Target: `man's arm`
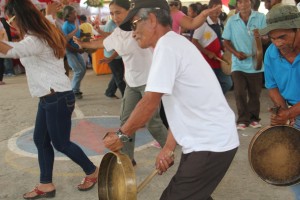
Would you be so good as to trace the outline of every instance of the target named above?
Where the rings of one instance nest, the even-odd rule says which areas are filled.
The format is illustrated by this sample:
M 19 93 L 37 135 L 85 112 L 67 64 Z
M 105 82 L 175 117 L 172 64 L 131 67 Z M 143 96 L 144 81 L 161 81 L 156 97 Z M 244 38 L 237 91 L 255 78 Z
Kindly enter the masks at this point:
M 219 9 L 221 9 L 221 7 L 219 4 L 218 6 L 202 11 L 199 15 L 194 18 L 187 16 L 186 15 L 182 17 L 179 23 L 181 27 L 189 30 L 193 30 L 198 28 L 199 27 L 205 22 L 207 18 L 210 14 L 211 13 Z
M 276 107 L 279 107 L 279 109 L 277 113 L 272 113 L 271 116 L 271 125 L 283 125 L 287 124 L 288 120 L 290 120 L 290 122 L 293 122 L 295 117 L 299 115 L 300 113 L 300 102 L 294 105 L 289 108 L 285 100 L 281 95 L 277 87 L 269 90 L 269 95 L 271 99 Z
M 124 125 L 121 127 L 121 131 L 127 135 L 129 135 L 129 136 L 137 130 L 145 125 L 153 115 L 159 106 L 161 101 L 162 93 L 148 92 L 146 92 L 144 96 L 139 102 Z
M 104 38 L 98 38 L 94 40 L 92 40 L 89 42 L 83 42 L 78 38 L 74 36 L 73 38 L 74 42 L 80 46 L 82 48 L 95 49 L 104 48 L 103 42 Z
M 173 165 L 174 161 L 174 151 L 176 147 L 177 144 L 172 132 L 171 131 L 169 128 L 167 139 L 165 145 L 158 155 L 156 159 L 156 167 L 158 170 L 160 175 L 161 174 L 167 171 L 167 169 Z
M 0 42 L 0 53 L 4 54 L 5 56 L 9 50 L 13 48 L 12 47 L 5 43 L 1 41 Z
M 274 104 L 274 106 L 278 106 L 277 107 L 279 106 L 284 109 L 287 109 L 287 105 L 285 100 L 284 99 L 281 95 L 278 89 L 279 88 L 271 88 L 273 89 L 269 89 L 269 96 Z
M 208 50 L 203 47 L 198 41 L 198 40 L 193 38 L 192 41 L 193 44 L 197 47 L 199 51 L 207 56 L 211 59 L 213 59 L 217 57 L 215 53 Z
M 145 125 L 147 121 L 151 118 L 156 110 L 160 104 L 162 95 L 164 95 L 162 93 L 148 92 L 146 92 L 142 99 L 139 102 L 124 125 L 120 128 L 121 132 L 126 135 L 129 136 L 135 132 L 137 130 Z M 106 148 L 110 149 L 112 151 L 119 151 L 123 146 L 123 144 L 117 135 L 113 132 L 108 132 L 103 139 L 103 142 Z
M 245 53 L 237 51 L 233 46 L 230 40 L 224 40 L 223 45 L 224 43 L 224 47 L 239 59 L 239 60 L 243 60 L 247 58 L 247 55 Z

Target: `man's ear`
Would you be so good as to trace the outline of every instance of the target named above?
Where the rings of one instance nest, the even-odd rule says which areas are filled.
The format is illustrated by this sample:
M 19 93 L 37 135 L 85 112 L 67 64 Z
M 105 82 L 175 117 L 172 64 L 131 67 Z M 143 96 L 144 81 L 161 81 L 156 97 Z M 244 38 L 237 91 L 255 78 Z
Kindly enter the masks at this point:
M 156 17 L 153 13 L 149 13 L 148 17 L 150 21 L 151 25 L 151 28 L 155 28 L 157 26 L 158 22 Z

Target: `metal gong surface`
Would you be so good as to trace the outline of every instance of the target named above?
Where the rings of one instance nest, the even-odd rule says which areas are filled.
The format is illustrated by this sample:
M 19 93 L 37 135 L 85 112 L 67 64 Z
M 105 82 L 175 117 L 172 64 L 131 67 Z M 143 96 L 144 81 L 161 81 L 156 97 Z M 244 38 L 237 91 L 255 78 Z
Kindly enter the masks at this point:
M 98 194 L 99 200 L 137 200 L 137 189 L 135 175 L 133 167 L 129 158 L 125 154 L 117 153 L 110 152 L 105 154 L 100 164 L 99 170 L 98 183 Z
M 300 131 L 292 127 L 288 126 L 275 126 L 271 127 L 267 127 L 257 132 L 250 143 L 248 155 L 250 164 L 255 173 L 263 180 L 268 183 L 279 186 L 285 186 L 292 185 L 300 181 Z

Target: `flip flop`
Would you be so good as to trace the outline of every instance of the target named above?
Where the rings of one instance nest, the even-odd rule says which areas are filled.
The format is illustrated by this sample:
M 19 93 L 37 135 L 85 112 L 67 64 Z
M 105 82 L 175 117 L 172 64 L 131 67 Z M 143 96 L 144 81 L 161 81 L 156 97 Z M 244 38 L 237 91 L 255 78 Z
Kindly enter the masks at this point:
M 38 187 L 35 187 L 33 190 L 27 193 L 26 192 L 23 196 L 24 199 L 35 200 L 33 199 L 47 198 L 51 198 L 55 197 L 56 191 L 55 189 L 49 192 L 44 192 L 38 189 Z M 31 197 L 25 197 L 26 194 L 31 193 L 32 192 L 34 192 L 38 195 Z
M 86 177 L 82 180 L 81 185 L 80 183 L 77 187 L 79 191 L 86 191 L 90 190 L 94 187 L 97 182 L 98 177 L 97 179 L 97 177 L 92 178 Z M 87 183 L 92 183 L 92 185 L 86 188 L 82 188 L 79 186 L 82 186 L 86 184 Z

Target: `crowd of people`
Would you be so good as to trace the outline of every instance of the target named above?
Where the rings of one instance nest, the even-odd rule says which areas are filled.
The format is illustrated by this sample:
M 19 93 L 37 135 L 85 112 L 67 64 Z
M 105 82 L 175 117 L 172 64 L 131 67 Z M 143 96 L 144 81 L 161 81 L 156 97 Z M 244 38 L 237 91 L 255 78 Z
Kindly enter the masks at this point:
M 25 69 L 31 96 L 39 98 L 38 107 L 33 137 L 38 153 L 38 159 L 40 170 L 40 181 L 33 190 L 24 194 L 23 199 L 51 198 L 55 196 L 56 188 L 52 178 L 54 159 L 54 148 L 63 153 L 82 168 L 86 175 L 77 188 L 81 191 L 91 190 L 98 181 L 98 168 L 92 163 L 79 146 L 70 141 L 71 119 L 76 99 L 84 98 L 80 86 L 87 70 L 86 62 L 82 54 L 92 49 L 104 49 L 104 58 L 98 62 L 108 64 L 112 72 L 112 77 L 104 94 L 108 97 L 118 99 L 116 92 L 119 88 L 122 100 L 120 107 L 120 127 L 118 131 L 106 133 L 102 143 L 111 151 L 120 151 L 128 155 L 133 165 L 137 164 L 134 157 L 135 132 L 145 125 L 161 149 L 156 158 L 155 167 L 161 175 L 175 163 L 173 153 L 177 145 L 181 146 L 182 152 L 178 170 L 161 196 L 161 200 L 193 199 L 208 200 L 226 173 L 239 147 L 238 130 L 242 131 L 249 127 L 260 128 L 260 95 L 264 85 L 268 91 L 270 98 L 279 109 L 277 114 L 270 113 L 271 125 L 284 125 L 288 123 L 300 130 L 300 94 L 297 86 L 300 74 L 300 24 L 299 1 L 295 0 L 295 5 L 284 5 L 278 0 L 265 0 L 265 6 L 269 11 L 268 15 L 258 12 L 260 0 L 229 0 L 230 13 L 222 13 L 222 0 L 210 0 L 207 5 L 199 2 L 184 6 L 180 0 L 133 0 L 112 0 L 109 4 L 111 19 L 101 28 L 97 24 L 93 27 L 86 16 L 78 14 L 74 7 L 58 1 L 49 1 L 44 14 L 34 6 L 30 0 L 8 0 L 2 11 L 6 18 L 1 18 L 0 27 L 0 85 L 4 85 L 3 76 L 6 68 L 11 71 L 12 59 L 19 59 Z M 255 61 L 256 40 L 262 41 L 264 48 L 264 66 L 262 67 Z M 231 53 L 231 75 L 225 74 L 221 67 L 224 52 Z M 225 95 L 229 90 L 233 90 L 237 109 L 236 115 L 229 106 Z M 300 200 L 300 184 L 291 187 L 294 192 L 296 200 Z M 11 30 L 17 34 L 18 40 L 12 40 Z M 69 77 L 69 67 L 72 71 L 72 81 Z M 102 37 L 93 38 L 96 33 Z

